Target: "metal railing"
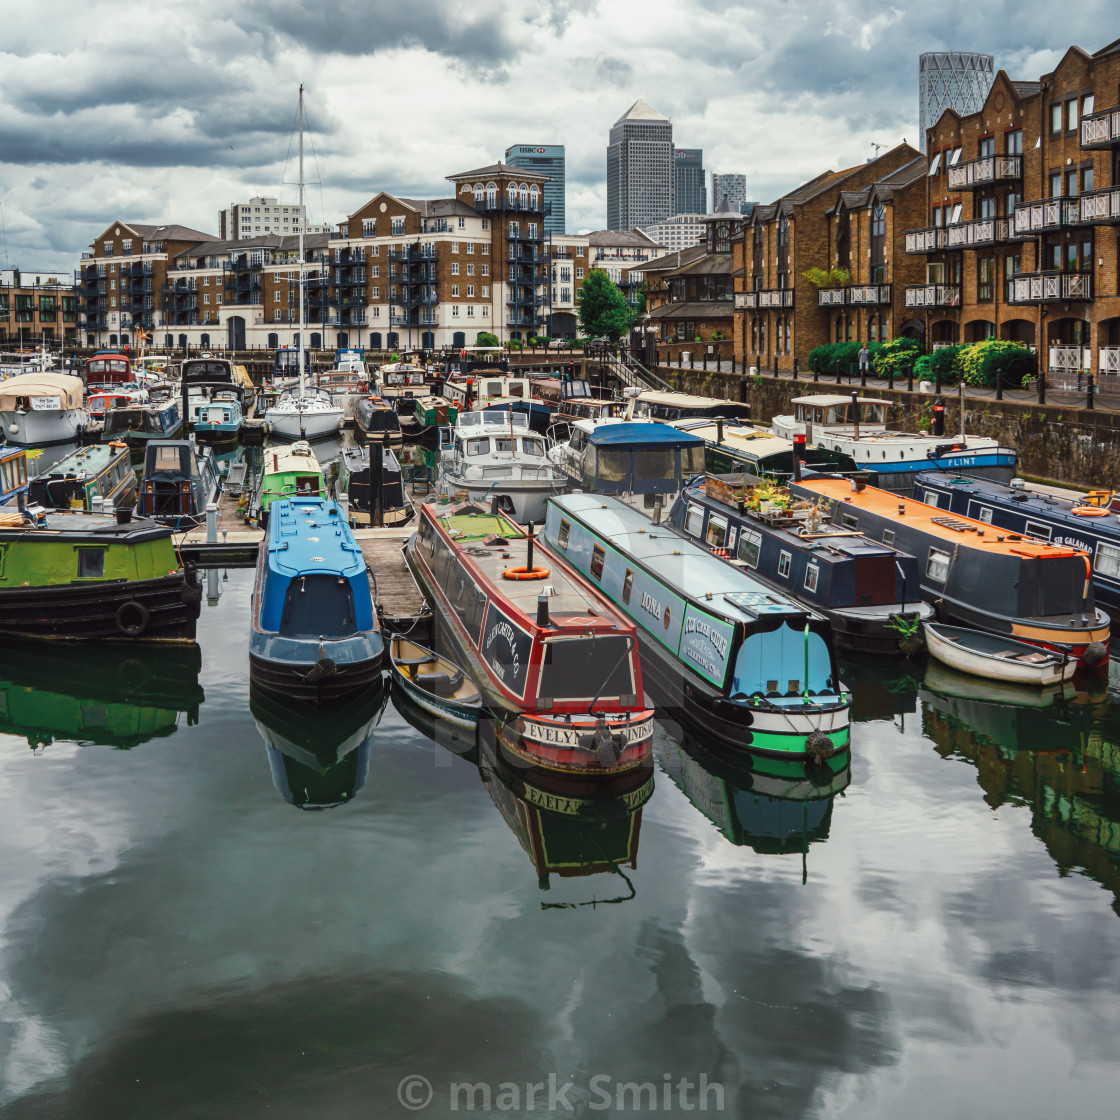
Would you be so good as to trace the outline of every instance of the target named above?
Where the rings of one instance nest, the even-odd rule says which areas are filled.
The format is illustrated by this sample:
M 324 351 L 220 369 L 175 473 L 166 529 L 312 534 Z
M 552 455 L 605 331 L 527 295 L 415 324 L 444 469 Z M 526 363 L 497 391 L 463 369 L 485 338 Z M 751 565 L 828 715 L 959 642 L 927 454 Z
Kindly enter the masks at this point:
M 1008 302 L 1014 304 L 1040 303 L 1073 300 L 1092 300 L 1092 275 L 1088 273 L 1048 271 L 1050 272 L 1025 273 L 1015 276 L 1011 285 Z
M 927 284 L 929 285 L 908 286 L 905 291 L 905 307 L 910 308 L 959 308 L 961 304 L 961 289 L 959 285 Z
M 942 250 L 945 246 L 945 229 L 941 227 L 926 227 L 918 229 L 905 231 L 905 253 L 926 253 Z
M 774 308 L 792 308 L 794 304 L 794 290 L 790 288 L 783 288 L 734 293 L 734 310 L 748 310 Z
M 1003 181 L 1021 179 L 1022 158 L 1018 155 L 996 155 L 962 162 L 948 169 L 948 186 L 950 190 L 970 189 L 989 185 Z
M 944 228 L 946 247 L 950 249 L 990 246 L 1008 240 L 1010 236 L 1010 224 L 1007 218 L 988 217 L 952 224 Z
M 1087 115 L 1080 121 L 1080 146 L 1084 149 L 1109 147 L 1120 142 L 1120 106 Z
M 1025 203 L 1021 203 L 1014 213 L 1012 237 L 1023 238 L 1071 225 L 1076 225 L 1080 223 L 1079 200 L 1066 198 L 1051 198 Z
M 1078 200 L 1080 222 L 1086 224 L 1116 222 L 1120 222 L 1120 186 L 1098 191 L 1089 192 L 1080 196 Z

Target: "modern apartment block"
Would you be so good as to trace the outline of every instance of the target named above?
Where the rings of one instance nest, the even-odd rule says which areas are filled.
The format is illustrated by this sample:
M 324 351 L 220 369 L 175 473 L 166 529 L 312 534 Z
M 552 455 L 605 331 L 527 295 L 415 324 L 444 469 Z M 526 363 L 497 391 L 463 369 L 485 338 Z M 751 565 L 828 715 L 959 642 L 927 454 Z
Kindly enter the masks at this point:
M 294 204 L 281 205 L 276 198 L 259 196 L 249 199 L 247 203 L 233 203 L 226 209 L 219 212 L 219 237 L 224 240 L 238 240 L 272 234 L 277 235 L 298 234 L 301 222 L 306 220 L 306 209 Z M 305 225 L 304 233 L 327 234 L 333 233 L 333 227 L 326 225 Z
M 613 230 L 627 230 L 660 222 L 674 214 L 675 176 L 672 123 L 640 98 L 610 129 L 607 153 L 607 227 Z
M 995 337 L 1017 340 L 1038 349 L 1041 367 L 1058 376 L 1087 371 L 1105 375 L 1120 374 L 1120 279 L 1118 275 L 1117 240 L 1120 217 L 1120 39 L 1091 55 L 1077 46 L 1069 48 L 1055 70 L 1034 81 L 1013 81 L 1000 70 L 979 110 L 966 115 L 947 109 L 927 132 L 926 208 L 922 225 L 907 232 L 905 252 L 923 263 L 925 282 L 907 291 L 907 308 L 927 321 L 932 346 Z
M 675 148 L 674 153 L 675 184 L 674 189 L 674 213 L 680 214 L 707 213 L 707 194 L 703 162 L 703 153 L 701 149 L 685 149 Z
M 76 336 L 76 304 L 73 277 L 69 272 L 58 272 L 10 268 L 0 270 L 0 348 L 25 347 L 43 343 L 74 343 Z
M 994 56 L 972 52 L 924 52 L 919 58 L 919 125 L 922 139 L 921 146 L 924 153 L 927 130 L 938 121 L 945 110 L 951 108 L 961 115 L 978 111 L 984 102 L 994 78 Z
M 706 239 L 705 214 L 698 212 L 675 215 L 658 222 L 642 226 L 640 232 L 670 252 L 678 251 L 701 243 Z
M 564 234 L 566 221 L 566 167 L 565 146 L 552 144 L 517 144 L 505 151 L 505 164 L 524 169 L 549 177 L 543 188 L 543 199 L 550 209 L 544 220 L 544 229 L 554 235 Z
M 711 176 L 711 202 L 713 210 L 717 210 L 727 201 L 742 214 L 746 211 L 746 175 L 739 173 L 727 173 L 721 174 L 713 172 Z

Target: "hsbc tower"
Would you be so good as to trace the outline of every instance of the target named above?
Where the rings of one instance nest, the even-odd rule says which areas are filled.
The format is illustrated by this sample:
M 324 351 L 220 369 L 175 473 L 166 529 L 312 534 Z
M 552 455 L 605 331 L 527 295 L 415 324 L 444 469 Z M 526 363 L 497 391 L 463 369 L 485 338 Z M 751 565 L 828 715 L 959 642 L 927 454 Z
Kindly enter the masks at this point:
M 504 160 L 507 165 L 550 176 L 550 181 L 543 185 L 543 202 L 551 204 L 551 213 L 543 219 L 544 229 L 551 234 L 563 234 L 565 230 L 565 147 L 561 145 L 535 144 L 517 144 L 506 150 Z

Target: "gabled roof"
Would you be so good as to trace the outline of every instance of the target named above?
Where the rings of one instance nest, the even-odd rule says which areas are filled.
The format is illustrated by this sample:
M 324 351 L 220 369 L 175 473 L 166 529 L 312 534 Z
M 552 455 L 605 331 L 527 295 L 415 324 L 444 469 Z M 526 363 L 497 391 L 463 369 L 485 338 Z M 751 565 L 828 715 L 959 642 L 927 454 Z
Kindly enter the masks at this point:
M 446 176 L 449 181 L 456 182 L 469 179 L 476 179 L 499 176 L 506 176 L 529 181 L 546 182 L 551 180 L 550 176 L 505 164 L 500 161 L 490 165 L 472 170 Z
M 590 246 L 595 247 L 620 246 L 630 246 L 642 248 L 659 248 L 661 244 L 652 239 L 641 230 L 636 228 L 628 231 L 608 230 L 593 231 L 589 234 L 585 235 Z
M 628 121 L 642 121 L 669 122 L 667 118 L 654 109 L 644 100 L 640 98 L 615 122 L 615 126 Z
M 175 260 L 200 258 L 208 256 L 239 252 L 257 248 L 277 249 L 284 252 L 299 251 L 299 234 L 269 234 L 240 240 L 228 240 L 212 239 L 192 246 L 176 255 Z M 322 233 L 314 234 L 306 233 L 303 238 L 304 250 L 327 248 L 332 237 L 328 234 Z
M 408 209 L 416 211 L 417 207 L 411 200 L 407 200 L 391 194 L 385 191 L 380 191 L 365 202 L 352 213 L 347 216 L 347 222 L 360 214 L 379 199 L 389 199 L 404 206 Z
M 457 199 L 438 199 L 426 200 L 406 199 L 400 198 L 399 201 L 417 211 L 424 217 L 455 215 L 470 215 L 477 216 L 478 212 L 471 206 Z
M 204 233 L 189 227 L 177 224 L 154 225 L 130 223 L 129 228 L 143 238 L 150 240 L 210 240 L 214 238 L 214 234 Z
M 647 274 L 651 272 L 667 272 L 693 262 L 708 253 L 705 245 L 698 245 L 670 253 L 653 261 L 643 264 L 642 271 Z

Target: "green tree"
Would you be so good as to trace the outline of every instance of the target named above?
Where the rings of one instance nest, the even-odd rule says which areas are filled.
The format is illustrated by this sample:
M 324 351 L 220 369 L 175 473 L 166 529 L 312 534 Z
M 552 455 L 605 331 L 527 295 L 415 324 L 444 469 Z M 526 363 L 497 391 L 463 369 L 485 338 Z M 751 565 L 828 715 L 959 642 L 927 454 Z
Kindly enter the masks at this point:
M 497 347 L 501 345 L 499 338 L 494 334 L 487 332 L 479 332 L 476 341 L 476 346 L 487 347 Z
M 592 269 L 579 290 L 578 307 L 578 317 L 583 333 L 590 337 L 606 336 L 615 341 L 631 327 L 635 316 L 618 286 L 612 282 L 606 272 L 600 269 Z

